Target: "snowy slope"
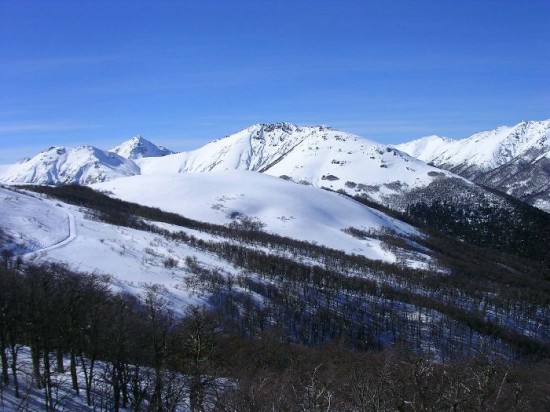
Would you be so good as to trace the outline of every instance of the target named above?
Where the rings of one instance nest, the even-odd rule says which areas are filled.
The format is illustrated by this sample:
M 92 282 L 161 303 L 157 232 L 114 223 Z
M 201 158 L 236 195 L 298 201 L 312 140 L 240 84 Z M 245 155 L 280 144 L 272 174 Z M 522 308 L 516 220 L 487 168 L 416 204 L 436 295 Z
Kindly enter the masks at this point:
M 445 148 L 456 142 L 449 138 L 436 135 L 432 135 L 398 145 L 397 144 L 396 148 L 414 157 L 427 163 L 431 162 L 445 151 Z
M 162 146 L 158 146 L 139 135 L 137 135 L 127 141 L 112 149 L 109 151 L 117 154 L 122 157 L 133 160 L 146 157 L 160 157 L 175 153 L 170 150 Z
M 288 123 L 279 123 L 271 125 L 257 124 L 221 139 L 216 140 L 194 151 L 178 154 L 162 159 L 143 159 L 138 162 L 143 174 L 197 172 L 229 170 L 240 170 L 263 171 L 271 165 L 282 158 L 297 145 L 309 136 L 312 132 L 317 133 L 317 129 L 311 128 L 304 128 Z
M 27 161 L 2 168 L 2 174 L 0 178 L 0 182 L 11 183 L 46 184 L 63 184 L 70 183 L 87 184 L 114 179 L 119 177 L 135 175 L 140 173 L 138 165 L 114 153 L 104 151 L 91 146 L 82 146 L 70 149 L 62 147 L 52 147 L 44 151 Z
M 169 298 L 175 305 L 176 310 L 184 309 L 184 305 L 199 303 L 197 297 L 190 294 L 182 284 L 187 274 L 184 263 L 186 257 L 197 257 L 203 265 L 215 267 L 221 263 L 208 254 L 151 233 L 107 224 L 92 218 L 81 208 L 50 199 L 25 191 L 21 192 L 0 188 L 0 206 L 4 212 L 0 216 L 0 228 L 10 236 L 3 236 L 1 248 L 5 248 L 16 255 L 21 255 L 25 261 L 35 260 L 39 261 L 60 262 L 77 271 L 111 275 L 112 287 L 116 290 L 124 290 L 136 295 L 140 294 L 144 285 L 152 283 L 162 285 L 167 289 Z M 169 256 L 177 262 L 177 266 L 172 268 L 164 267 L 163 260 Z
M 481 132 L 462 140 L 453 140 L 436 136 L 431 136 L 395 146 L 412 156 L 458 174 L 479 183 L 498 189 L 545 210 L 550 212 L 550 120 L 523 122 L 511 127 L 503 126 L 491 131 Z
M 101 188 L 114 190 L 120 197 L 133 198 L 145 204 L 157 205 L 172 211 L 186 212 L 188 217 L 221 223 L 227 223 L 245 216 L 261 219 L 267 230 L 334 247 L 343 250 L 394 263 L 398 258 L 378 240 L 369 237 L 357 238 L 340 230 L 351 226 L 362 230 L 388 228 L 405 235 L 417 232 L 411 227 L 387 217 L 342 196 L 287 182 L 276 178 L 250 172 L 233 172 L 228 174 L 210 173 L 181 176 L 136 176 L 96 185 Z M 96 219 L 84 209 L 28 192 L 19 192 L 2 188 L 0 192 L 1 207 L 7 212 L 0 214 L 0 228 L 10 236 L 2 236 L 2 246 L 27 260 L 59 262 L 79 271 L 110 274 L 113 288 L 137 295 L 142 293 L 144 285 L 155 283 L 165 287 L 169 298 L 177 310 L 183 310 L 186 305 L 199 303 L 202 299 L 187 288 L 184 280 L 190 275 L 185 264 L 186 258 L 193 257 L 204 267 L 219 268 L 225 273 L 239 274 L 239 270 L 232 267 L 212 254 L 154 233 L 104 223 Z M 184 231 L 199 238 L 212 241 L 227 241 L 227 239 L 194 230 L 158 224 L 171 231 Z M 177 265 L 168 267 L 163 263 L 169 257 Z M 424 257 L 420 257 L 410 265 L 423 265 Z M 267 250 L 266 253 L 285 253 Z M 154 184 L 158 191 L 152 190 Z
M 360 193 L 381 201 L 383 197 L 426 185 L 442 175 L 452 176 L 391 148 L 349 133 L 334 130 L 325 126 L 303 127 L 286 123 L 257 124 L 225 138 L 217 140 L 195 151 L 158 158 L 141 159 L 137 161 L 143 174 L 179 173 L 234 170 L 249 170 L 294 180 L 293 181 L 336 190 L 343 190 L 352 194 Z
M 94 189 L 105 191 L 118 198 L 180 214 L 196 220 L 219 224 L 225 224 L 240 220 L 246 217 L 264 225 L 263 230 L 280 235 L 321 244 L 329 247 L 367 256 L 371 258 L 394 261 L 393 255 L 382 248 L 378 241 L 355 238 L 341 230 L 351 227 L 366 231 L 371 230 L 390 229 L 402 234 L 417 233 L 411 227 L 338 194 L 322 191 L 309 186 L 299 185 L 266 175 L 244 171 L 217 172 L 177 175 L 155 175 L 131 177 L 93 185 Z
M 60 244 L 71 237 L 71 216 L 61 208 L 45 201 L 9 190 L 0 187 L 0 208 L 2 215 L 0 222 L 0 249 L 5 249 L 15 254 L 22 254 L 53 247 Z

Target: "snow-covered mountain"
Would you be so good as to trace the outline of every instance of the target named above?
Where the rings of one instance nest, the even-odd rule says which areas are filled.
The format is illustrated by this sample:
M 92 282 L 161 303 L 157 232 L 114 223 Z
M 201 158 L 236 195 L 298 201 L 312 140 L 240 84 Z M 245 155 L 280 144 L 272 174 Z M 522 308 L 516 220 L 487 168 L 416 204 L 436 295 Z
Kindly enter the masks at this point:
M 73 149 L 53 148 L 20 165 L 14 165 L 1 175 L 0 181 L 7 183 L 33 183 L 37 184 L 72 183 L 90 184 L 138 174 L 200 173 L 210 171 L 244 170 L 263 173 L 300 183 L 333 190 L 341 190 L 353 195 L 359 195 L 384 203 L 389 197 L 398 196 L 410 190 L 426 186 L 435 180 L 452 174 L 427 165 L 423 162 L 388 146 L 324 126 L 303 127 L 288 123 L 256 124 L 224 138 L 216 140 L 194 151 L 164 155 L 167 149 L 158 147 L 142 138 L 133 138 L 107 153 L 91 147 Z M 87 156 L 74 154 L 84 152 L 90 152 Z M 98 170 L 94 175 L 89 169 Z
M 88 184 L 110 180 L 120 177 L 135 175 L 140 173 L 139 167 L 133 162 L 120 156 L 115 153 L 107 152 L 92 146 L 80 146 L 75 148 L 52 147 L 40 153 L 29 160 L 2 168 L 2 175 L 0 175 L 0 182 L 6 183 L 33 184 L 66 184 L 71 183 Z
M 163 158 L 149 158 L 136 160 L 143 174 L 178 173 L 235 170 L 245 170 L 259 172 L 301 183 L 334 190 L 342 190 L 350 194 L 360 194 L 378 201 L 383 201 L 386 197 L 405 192 L 412 189 L 425 186 L 438 178 L 453 175 L 441 171 L 388 146 L 324 126 L 304 127 L 286 123 L 256 124 L 224 138 L 212 142 L 194 151 L 167 156 Z
M 112 149 L 109 151 L 117 154 L 122 157 L 133 160 L 148 157 L 160 157 L 175 153 L 163 146 L 158 146 L 139 135 L 137 135 L 127 141 Z
M 522 122 L 514 126 L 503 126 L 494 130 L 482 132 L 461 140 L 454 140 L 437 136 L 431 136 L 398 145 L 397 148 L 419 159 L 477 182 L 505 192 L 544 210 L 550 211 L 550 120 Z

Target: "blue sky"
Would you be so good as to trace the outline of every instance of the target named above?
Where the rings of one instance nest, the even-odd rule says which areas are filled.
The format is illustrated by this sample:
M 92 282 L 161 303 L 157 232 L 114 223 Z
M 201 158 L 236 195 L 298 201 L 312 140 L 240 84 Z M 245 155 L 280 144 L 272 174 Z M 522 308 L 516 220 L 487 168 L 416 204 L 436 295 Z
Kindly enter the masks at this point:
M 137 134 L 176 150 L 192 149 L 254 123 L 284 121 L 306 125 L 325 124 L 386 143 L 395 143 L 430 134 L 464 137 L 478 131 L 526 120 L 542 120 L 550 117 L 550 0 L 450 1 L 288 0 L 74 1 L 0 1 L 0 163 L 11 162 L 52 145 L 92 144 L 107 149 Z

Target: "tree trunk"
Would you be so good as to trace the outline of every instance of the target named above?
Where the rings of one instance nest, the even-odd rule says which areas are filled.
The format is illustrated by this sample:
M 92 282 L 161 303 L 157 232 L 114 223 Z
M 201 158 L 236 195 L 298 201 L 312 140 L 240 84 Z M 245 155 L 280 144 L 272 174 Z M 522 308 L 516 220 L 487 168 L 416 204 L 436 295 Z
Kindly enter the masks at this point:
M 126 409 L 128 404 L 128 395 L 127 374 L 127 365 L 125 365 L 120 368 L 119 373 L 119 378 L 122 395 L 122 406 L 125 410 Z
M 113 365 L 112 372 L 112 376 L 113 398 L 113 411 L 115 412 L 119 412 L 120 410 L 120 391 L 118 375 L 118 369 L 116 365 Z
M 6 351 L 5 339 L 3 337 L 0 341 L 0 350 L 2 375 L 2 381 L 4 386 L 7 386 L 9 383 L 9 369 L 7 356 Z
M 81 352 L 80 357 L 82 368 L 84 373 L 85 381 L 86 400 L 88 406 L 92 406 L 91 391 L 92 391 L 93 377 L 94 372 L 95 356 L 90 356 L 90 366 L 87 370 L 83 354 Z
M 75 390 L 76 394 L 79 395 L 78 377 L 77 373 L 76 360 L 76 353 L 73 351 L 71 351 L 70 358 L 70 370 L 72 386 L 72 389 Z
M 56 352 L 56 365 L 57 363 L 56 369 L 57 373 L 65 373 L 64 362 L 63 353 L 61 349 L 58 349 Z
M 53 396 L 52 388 L 51 373 L 51 368 L 49 356 L 49 351 L 45 350 L 43 358 L 44 362 L 44 380 L 45 384 L 46 404 L 46 409 L 49 411 L 54 411 Z
M 39 351 L 38 346 L 36 343 L 31 346 L 31 353 L 33 372 L 34 378 L 36 382 L 36 385 L 38 389 L 42 389 L 42 379 L 40 371 L 40 349 Z
M 19 384 L 17 374 L 17 361 L 18 351 L 17 347 L 15 343 L 10 344 L 11 360 L 11 365 L 13 380 L 14 384 L 15 396 L 18 400 L 20 397 L 19 388 Z

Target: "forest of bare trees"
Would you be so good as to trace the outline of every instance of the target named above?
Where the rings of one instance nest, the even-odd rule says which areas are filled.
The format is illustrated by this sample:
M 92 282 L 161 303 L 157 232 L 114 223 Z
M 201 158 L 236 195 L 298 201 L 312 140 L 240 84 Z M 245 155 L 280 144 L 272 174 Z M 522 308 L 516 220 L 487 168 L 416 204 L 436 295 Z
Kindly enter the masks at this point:
M 173 411 L 184 406 L 194 411 L 213 410 L 235 411 L 290 410 L 324 411 L 411 410 L 544 410 L 550 407 L 550 368 L 547 360 L 512 362 L 482 349 L 478 354 L 441 362 L 419 354 L 403 343 L 380 350 L 356 350 L 337 338 L 318 346 L 295 343 L 278 326 L 261 328 L 260 321 L 243 315 L 243 319 L 228 321 L 227 309 L 190 306 L 182 317 L 178 317 L 170 306 L 161 287 L 153 285 L 144 288 L 140 298 L 110 291 L 107 278 L 91 274 L 74 273 L 58 265 L 40 266 L 2 267 L 0 275 L 2 390 L 12 389 L 20 398 L 18 375 L 20 368 L 18 354 L 24 346 L 31 350 L 33 383 L 42 390 L 47 410 L 58 410 L 63 404 L 57 397 L 55 374 L 70 371 L 72 389 L 96 410 L 119 410 L 123 408 L 138 410 Z

